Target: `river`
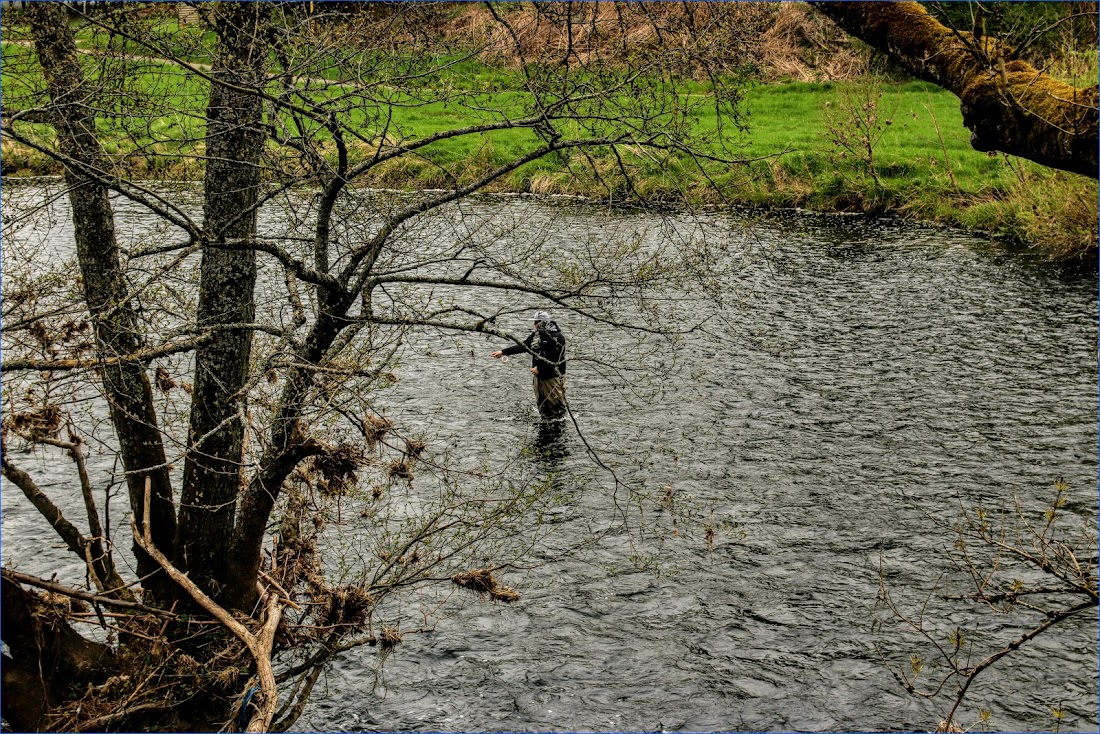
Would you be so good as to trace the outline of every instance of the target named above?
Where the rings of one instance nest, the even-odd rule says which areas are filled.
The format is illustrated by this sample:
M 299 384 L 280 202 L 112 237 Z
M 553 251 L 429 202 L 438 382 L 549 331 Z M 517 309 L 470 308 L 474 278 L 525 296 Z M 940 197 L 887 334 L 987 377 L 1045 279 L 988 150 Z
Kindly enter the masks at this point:
M 563 558 L 551 554 L 503 577 L 523 595 L 518 605 L 500 605 L 461 594 L 451 597 L 426 633 L 412 634 L 381 664 L 373 647 L 344 653 L 324 676 L 297 727 L 302 730 L 589 730 L 618 731 L 931 730 L 945 710 L 902 691 L 875 649 L 904 664 L 918 647 L 877 603 L 881 578 L 906 610 L 956 583 L 944 575 L 954 539 L 931 518 L 956 519 L 962 505 L 1012 503 L 1014 492 L 1029 509 L 1052 497 L 1059 476 L 1070 486 L 1065 523 L 1082 526 L 1095 542 L 1097 515 L 1097 276 L 1070 272 L 968 234 L 909 223 L 793 213 L 765 219 L 713 214 L 709 226 L 726 229 L 725 255 L 738 257 L 722 284 L 729 305 L 707 329 L 633 359 L 633 336 L 556 313 L 570 342 L 569 397 L 576 424 L 567 424 L 554 457 L 530 459 L 520 449 L 538 442 L 528 374 L 521 358 L 502 365 L 487 356 L 498 345 L 482 338 L 427 336 L 411 344 L 384 401 L 393 420 L 476 455 L 521 460 L 576 489 L 551 530 L 567 545 L 597 527 L 609 532 L 600 542 Z M 978 708 L 991 709 L 993 730 L 1051 730 L 1053 706 L 1064 711 L 1062 731 L 1097 728 L 1097 620 L 1095 611 L 1040 638 L 980 677 L 958 719 L 978 723 Z M 468 212 L 548 227 L 565 243 L 634 227 L 659 233 L 644 217 L 585 205 L 505 198 L 481 200 Z M 78 572 L 79 564 L 43 555 L 30 543 L 41 531 L 24 499 L 4 483 L 3 560 L 31 573 Z M 980 644 L 1007 638 L 1011 619 L 961 610 L 943 622 L 965 628 Z M 670 499 L 623 513 L 624 496 L 592 451 L 626 483 Z M 68 225 L 57 215 L 50 233 L 33 235 L 63 247 Z M 37 469 L 59 486 L 69 475 L 40 456 Z M 676 368 L 659 379 L 647 377 L 647 366 L 666 359 Z M 400 626 L 419 627 L 422 608 L 410 603 Z M 529 326 L 519 314 L 505 326 L 520 335 Z

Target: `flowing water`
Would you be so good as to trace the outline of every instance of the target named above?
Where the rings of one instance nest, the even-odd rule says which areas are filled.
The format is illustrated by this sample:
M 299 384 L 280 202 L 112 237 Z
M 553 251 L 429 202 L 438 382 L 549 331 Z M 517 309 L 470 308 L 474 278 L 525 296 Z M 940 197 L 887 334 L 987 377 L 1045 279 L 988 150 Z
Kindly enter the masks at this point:
M 631 340 L 614 330 L 557 314 L 570 343 L 569 398 L 574 417 L 553 440 L 554 455 L 530 458 L 519 449 L 547 440 L 531 408 L 530 378 L 521 358 L 503 365 L 487 358 L 496 343 L 465 337 L 427 337 L 409 348 L 387 400 L 388 415 L 441 441 L 462 441 L 462 451 L 518 460 L 577 488 L 551 530 L 566 545 L 596 527 L 610 531 L 599 544 L 503 577 L 523 595 L 518 605 L 500 605 L 461 595 L 424 633 L 408 635 L 381 667 L 373 647 L 347 652 L 324 675 L 298 727 L 304 730 L 929 730 L 945 709 L 905 693 L 878 655 L 906 664 L 920 645 L 892 624 L 877 626 L 880 577 L 905 611 L 956 585 L 945 572 L 953 538 L 930 518 L 957 518 L 961 504 L 1011 505 L 1015 493 L 1029 509 L 1051 498 L 1059 476 L 1070 486 L 1066 521 L 1097 533 L 1097 286 L 1095 274 L 1073 274 L 957 232 L 894 222 L 794 215 L 763 221 L 716 217 L 743 256 L 723 284 L 730 304 L 709 329 L 637 358 L 642 371 L 633 372 Z M 1097 632 L 1095 611 L 1033 642 L 980 677 L 960 720 L 978 722 L 978 707 L 992 709 L 994 730 L 1050 730 L 1053 707 L 1064 710 L 1062 730 L 1097 730 Z M 646 224 L 644 215 L 610 214 L 593 207 L 504 199 L 476 204 L 477 211 L 542 224 L 564 243 Z M 3 561 L 40 575 L 80 569 L 61 554 L 49 558 L 29 543 L 40 528 L 22 497 L 4 484 Z M 940 621 L 985 645 L 1011 639 L 1010 619 L 965 611 Z M 635 508 L 592 457 L 589 447 L 630 486 L 643 487 L 668 500 Z M 66 482 L 72 470 L 42 461 L 43 485 Z M 658 380 L 646 376 L 645 367 L 667 357 L 678 369 Z M 410 603 L 400 626 L 420 627 L 420 608 Z M 521 335 L 529 325 L 518 315 L 504 326 Z

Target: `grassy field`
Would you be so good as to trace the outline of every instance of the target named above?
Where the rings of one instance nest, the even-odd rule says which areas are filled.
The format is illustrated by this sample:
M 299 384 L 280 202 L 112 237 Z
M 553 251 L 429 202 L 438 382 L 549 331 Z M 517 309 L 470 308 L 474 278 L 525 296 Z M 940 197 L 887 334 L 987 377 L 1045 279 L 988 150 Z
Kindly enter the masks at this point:
M 796 206 L 827 211 L 889 212 L 1012 236 L 1035 243 L 1058 255 L 1096 248 L 1097 181 L 1048 169 L 1015 157 L 980 152 L 971 148 L 956 96 L 928 83 L 879 84 L 866 82 L 838 84 L 789 84 L 756 88 L 749 93 L 750 130 L 743 141 L 747 155 L 764 155 L 777 150 L 788 150 L 764 165 L 757 165 L 762 174 L 745 189 L 742 199 L 762 205 Z M 877 108 L 878 124 L 873 127 L 865 122 L 869 102 Z M 874 141 L 869 155 L 865 142 Z
M 870 78 L 854 82 L 756 85 L 744 89 L 745 131 L 725 136 L 724 155 L 746 161 L 732 166 L 711 166 L 703 172 L 682 157 L 652 159 L 628 149 L 621 153 L 641 171 L 634 190 L 652 198 L 773 208 L 799 207 L 817 210 L 897 214 L 1015 237 L 1035 244 L 1057 257 L 1096 251 L 1097 182 L 1014 159 L 972 150 L 956 96 L 926 82 L 888 83 Z M 146 178 L 200 178 L 206 83 L 154 59 L 130 59 L 131 70 L 116 106 L 98 120 L 105 150 L 124 174 Z M 477 107 L 517 112 L 527 99 L 511 89 L 509 73 L 464 59 L 425 83 L 466 91 L 460 104 L 418 104 L 409 94 L 393 93 L 391 107 L 345 99 L 349 123 L 367 139 L 350 145 L 353 162 L 370 156 L 376 148 L 369 140 L 381 132 L 383 115 L 390 114 L 387 141 L 410 140 L 493 118 Z M 535 136 L 522 129 L 447 141 L 376 169 L 363 184 L 404 188 L 447 188 L 475 178 L 486 166 L 502 163 L 531 148 Z M 624 195 L 629 191 L 608 151 L 593 158 L 552 158 L 531 163 L 494 184 L 493 190 L 597 196 Z M 23 89 L 34 86 L 33 50 L 24 43 L 3 43 L 3 92 L 7 108 L 17 108 Z M 6 176 L 57 174 L 61 169 L 40 152 L 6 139 L 3 143 L 3 171 Z M 704 105 L 694 119 L 697 133 L 717 149 L 718 118 Z M 206 63 L 201 36 L 180 47 L 180 54 L 194 63 Z M 104 40 L 86 33 L 78 39 L 83 49 L 102 52 Z M 707 90 L 698 85 L 686 85 L 683 99 L 699 101 Z M 34 135 L 48 145 L 53 134 L 48 126 L 33 126 Z M 348 70 L 318 68 L 309 75 L 331 79 Z M 167 27 L 164 33 L 178 40 L 191 37 Z M 88 52 L 84 60 L 92 67 L 102 58 Z M 5 29 L 6 40 L 19 40 L 13 29 Z M 348 94 L 351 85 L 328 93 Z

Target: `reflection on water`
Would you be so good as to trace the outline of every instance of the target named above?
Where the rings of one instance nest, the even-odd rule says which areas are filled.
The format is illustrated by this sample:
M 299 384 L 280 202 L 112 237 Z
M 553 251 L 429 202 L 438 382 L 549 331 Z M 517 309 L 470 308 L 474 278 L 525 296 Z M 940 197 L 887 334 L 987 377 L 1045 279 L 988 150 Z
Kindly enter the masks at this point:
M 569 455 L 570 447 L 567 438 L 567 429 L 572 430 L 572 424 L 568 416 L 557 419 L 539 419 L 533 441 L 532 452 L 542 471 L 552 473 L 560 468 L 564 459 Z

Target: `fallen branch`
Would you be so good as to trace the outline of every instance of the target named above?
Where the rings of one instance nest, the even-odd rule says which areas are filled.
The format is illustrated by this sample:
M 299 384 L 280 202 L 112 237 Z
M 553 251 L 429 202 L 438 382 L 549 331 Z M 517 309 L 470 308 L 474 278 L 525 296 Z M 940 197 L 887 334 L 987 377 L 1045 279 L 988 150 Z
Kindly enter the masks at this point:
M 147 476 L 145 486 L 144 533 L 139 533 L 136 523 L 131 516 L 131 529 L 136 543 L 154 559 L 171 579 L 190 595 L 192 599 L 228 629 L 245 644 L 255 661 L 260 685 L 261 702 L 257 712 L 250 720 L 246 732 L 267 732 L 277 709 L 278 693 L 271 660 L 271 652 L 277 627 L 282 617 L 278 594 L 273 593 L 268 594 L 265 610 L 265 620 L 258 635 L 254 635 L 228 612 L 209 597 L 167 559 L 154 545 L 149 529 L 151 524 L 149 514 L 151 499 L 151 481 Z
M 151 607 L 135 601 L 120 599 L 84 591 L 16 571 L 4 568 L 1 574 L 15 582 L 22 583 L 55 593 L 85 601 L 94 604 L 100 604 L 143 612 L 171 618 L 177 616 L 164 610 Z

